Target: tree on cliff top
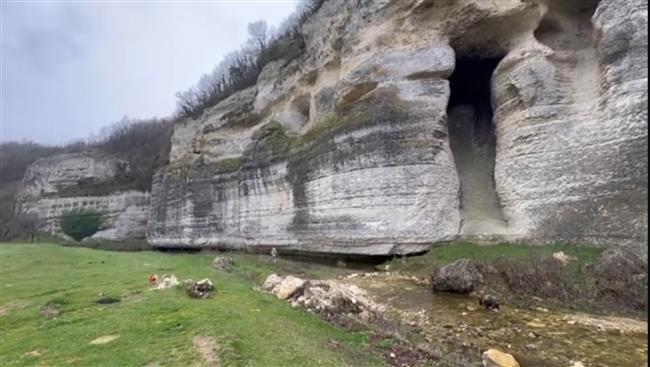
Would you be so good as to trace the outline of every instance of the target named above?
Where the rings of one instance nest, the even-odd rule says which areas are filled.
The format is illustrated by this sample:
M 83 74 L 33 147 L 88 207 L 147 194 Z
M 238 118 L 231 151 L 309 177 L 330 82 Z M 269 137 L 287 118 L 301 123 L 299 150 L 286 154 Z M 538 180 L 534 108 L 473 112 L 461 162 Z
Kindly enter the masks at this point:
M 276 58 L 283 57 L 282 52 L 273 52 L 284 40 L 296 39 L 301 44 L 305 44 L 300 29 L 310 16 L 318 10 L 325 0 L 303 0 L 297 3 L 296 11 L 287 17 L 276 30 L 269 29 L 266 22 L 262 20 L 254 22 L 248 24 L 249 39 L 239 50 L 231 51 L 223 59 L 211 72 L 201 76 L 198 83 L 187 90 L 177 93 L 177 116 L 181 118 L 198 118 L 204 110 L 215 105 L 232 94 L 255 84 L 260 73 L 266 64 Z

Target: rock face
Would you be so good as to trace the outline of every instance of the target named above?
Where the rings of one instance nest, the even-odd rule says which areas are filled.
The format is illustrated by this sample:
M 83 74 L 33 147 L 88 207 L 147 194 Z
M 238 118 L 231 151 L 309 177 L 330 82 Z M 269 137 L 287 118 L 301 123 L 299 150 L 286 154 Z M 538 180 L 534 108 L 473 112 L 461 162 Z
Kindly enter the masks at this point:
M 563 241 L 601 245 L 620 244 L 642 253 L 647 239 L 647 68 L 647 4 L 644 0 L 506 1 L 461 0 L 457 1 L 326 1 L 302 28 L 304 45 L 265 66 L 255 85 L 230 96 L 195 119 L 188 119 L 175 126 L 169 165 L 156 175 L 152 189 L 148 239 L 155 247 L 205 247 L 266 250 L 273 245 L 281 252 L 299 252 L 378 255 L 414 253 L 427 249 L 431 243 L 468 237 L 539 242 Z M 482 73 L 472 80 L 487 92 L 477 100 L 454 73 L 463 71 L 461 60 Z
M 63 154 L 38 160 L 27 169 L 24 179 L 25 188 L 21 193 L 21 199 L 25 210 L 38 218 L 40 230 L 61 236 L 60 223 L 62 215 L 73 210 L 86 210 L 101 213 L 103 221 L 103 228 L 89 239 L 98 240 L 120 240 L 145 239 L 150 194 L 130 189 L 131 174 L 128 163 L 98 152 Z
M 512 236 L 542 241 L 563 241 L 576 243 L 629 245 L 647 256 L 647 160 L 647 68 L 643 65 L 647 64 L 647 0 L 550 2 L 533 35 L 511 50 L 500 63 L 492 78 L 497 144 L 495 175 L 496 186 Z

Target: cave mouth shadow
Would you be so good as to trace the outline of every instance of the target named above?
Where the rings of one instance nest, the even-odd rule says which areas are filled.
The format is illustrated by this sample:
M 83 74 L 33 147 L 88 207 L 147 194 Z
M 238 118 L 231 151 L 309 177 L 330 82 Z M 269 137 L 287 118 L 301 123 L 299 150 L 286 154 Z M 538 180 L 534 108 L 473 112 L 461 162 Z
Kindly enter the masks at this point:
M 490 83 L 492 74 L 503 57 L 483 57 L 479 55 L 470 55 L 466 56 L 459 56 L 456 61 L 456 66 L 449 80 L 451 91 L 448 106 L 448 111 L 454 107 L 460 105 L 473 105 L 478 114 L 487 118 L 491 125 L 492 116 L 491 95 L 491 90 Z
M 460 235 L 479 236 L 505 234 L 507 227 L 495 188 L 494 172 L 496 149 L 496 140 L 493 123 L 491 77 L 502 57 L 485 57 L 478 54 L 460 55 L 456 61 L 456 67 L 449 80 L 451 91 L 447 110 L 450 144 L 460 181 L 460 204 L 461 224 Z

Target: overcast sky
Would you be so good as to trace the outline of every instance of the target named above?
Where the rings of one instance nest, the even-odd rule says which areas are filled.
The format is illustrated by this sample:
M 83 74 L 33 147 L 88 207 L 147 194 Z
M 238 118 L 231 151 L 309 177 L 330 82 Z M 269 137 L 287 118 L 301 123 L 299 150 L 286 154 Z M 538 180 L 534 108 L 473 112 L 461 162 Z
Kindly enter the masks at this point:
M 271 25 L 278 25 L 295 7 L 295 0 L 198 2 L 31 2 L 1 2 L 1 73 L 0 140 L 30 140 L 51 144 L 63 143 L 97 134 L 102 127 L 119 120 L 126 115 L 132 118 L 163 117 L 170 115 L 175 109 L 175 93 L 196 83 L 201 74 L 211 71 L 225 53 L 241 46 L 247 38 L 246 23 L 264 18 Z

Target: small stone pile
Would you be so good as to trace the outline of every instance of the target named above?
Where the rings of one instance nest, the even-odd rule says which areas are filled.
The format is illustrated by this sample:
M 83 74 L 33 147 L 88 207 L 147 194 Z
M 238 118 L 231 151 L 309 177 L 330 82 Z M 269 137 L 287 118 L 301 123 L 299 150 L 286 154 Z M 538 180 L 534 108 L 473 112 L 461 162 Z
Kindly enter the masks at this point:
M 216 256 L 212 263 L 212 267 L 217 270 L 219 271 L 228 272 L 232 271 L 232 269 L 234 265 L 234 261 L 231 257 L 223 256 Z
M 179 285 L 180 283 L 175 275 L 171 275 L 165 274 L 161 277 L 158 277 L 155 273 L 149 277 L 152 291 L 153 290 L 161 290 L 173 288 Z
M 310 280 L 289 276 L 280 276 L 273 274 L 266 279 L 261 289 L 275 294 L 278 298 L 288 300 L 293 307 L 299 307 L 309 310 L 322 316 L 327 319 L 343 316 L 351 317 L 363 321 L 369 321 L 384 313 L 384 307 L 368 299 L 360 288 L 332 280 Z
M 191 298 L 200 299 L 206 299 L 212 297 L 212 292 L 214 288 L 213 284 L 210 279 L 206 278 L 195 282 L 190 279 L 184 281 L 183 286 L 186 292 Z

